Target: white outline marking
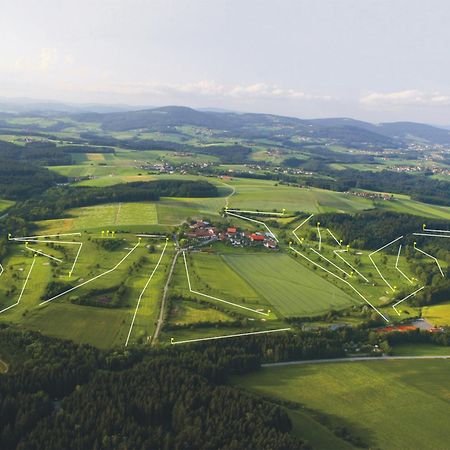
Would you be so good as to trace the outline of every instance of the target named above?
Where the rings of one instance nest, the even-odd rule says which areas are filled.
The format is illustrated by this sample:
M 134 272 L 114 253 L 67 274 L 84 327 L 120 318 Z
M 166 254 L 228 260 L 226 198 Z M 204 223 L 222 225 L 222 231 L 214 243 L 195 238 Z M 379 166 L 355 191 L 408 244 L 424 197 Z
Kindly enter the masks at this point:
M 19 304 L 21 300 L 25 289 L 29 279 L 36 260 L 36 258 L 34 255 L 32 264 L 28 273 L 26 279 L 24 283 L 18 299 L 17 302 L 1 310 L 0 309 L 0 314 L 18 305 L 20 305 Z
M 414 249 L 425 255 L 430 258 L 434 260 L 436 263 L 443 278 L 444 277 L 446 276 L 444 274 L 441 267 L 437 258 L 433 256 L 418 248 L 414 242 Z
M 231 335 L 225 335 L 213 337 L 202 338 L 194 339 L 179 341 L 175 342 L 172 337 L 171 342 L 172 345 L 188 343 L 204 341 L 231 338 L 251 335 L 266 334 L 271 333 L 282 332 L 291 330 L 291 328 L 282 328 L 278 329 L 269 330 L 253 332 L 235 334 Z
M 446 233 L 450 233 L 450 230 L 445 230 L 433 229 L 429 229 L 425 227 L 422 229 L 427 232 L 431 232 Z
M 339 241 L 331 231 L 328 227 L 327 230 L 328 232 L 337 243 L 340 246 L 342 246 L 341 242 Z
M 166 242 L 164 246 L 158 261 L 140 294 L 133 317 L 127 337 L 125 344 L 125 347 L 127 347 L 132 331 L 135 321 L 140 304 L 144 294 L 155 273 L 158 268 L 163 257 L 167 246 L 168 244 L 168 240 L 166 240 Z
M 411 279 L 401 270 L 398 266 L 400 255 L 402 249 L 402 245 L 400 243 L 395 266 L 395 267 L 401 274 L 404 277 L 412 284 L 413 283 Z
M 225 213 L 242 219 L 257 223 L 263 225 L 275 240 L 277 242 L 279 242 L 276 236 L 269 228 L 264 222 L 249 218 L 242 216 L 239 215 L 231 212 L 225 211 Z
M 57 258 L 51 255 L 45 253 L 39 250 L 38 250 L 31 248 L 27 245 L 25 247 L 26 249 L 36 253 L 37 254 L 47 257 L 51 259 L 62 263 L 64 261 L 62 260 Z
M 240 308 L 262 315 L 267 316 L 269 316 L 269 313 L 265 313 L 261 311 L 255 310 L 251 308 L 234 303 L 215 297 L 196 291 L 192 289 L 191 284 L 186 258 L 185 251 L 183 251 L 183 256 L 185 267 L 188 284 L 189 290 L 192 293 L 212 299 Z
M 318 221 L 317 226 L 317 230 L 319 238 L 319 253 L 321 250 L 322 242 L 322 238 L 320 230 L 320 224 Z
M 383 318 L 386 322 L 390 321 L 371 303 L 355 288 L 347 281 L 323 267 L 309 258 L 298 251 L 291 246 L 289 246 L 289 248 L 307 260 L 314 265 L 318 267 L 347 284 L 353 290 Z
M 113 268 L 93 278 L 88 280 L 57 295 L 40 303 L 39 306 L 45 305 L 45 304 L 54 300 L 66 294 L 87 284 L 112 272 L 118 268 L 125 259 L 127 259 L 130 254 L 134 252 L 134 250 L 140 245 L 139 241 Z
M 320 257 L 324 259 L 346 275 L 350 277 L 351 275 L 338 266 L 330 260 L 320 253 L 313 248 L 311 246 L 310 249 L 311 250 L 315 253 Z
M 14 240 L 12 241 L 23 240 L 28 240 L 40 238 L 54 237 L 65 236 L 70 236 L 77 235 L 81 236 L 81 235 L 80 231 L 75 233 L 56 234 L 48 235 L 26 236 L 24 237 L 16 237 L 12 238 L 8 236 L 8 240 Z
M 401 303 L 413 296 L 426 287 L 424 286 L 422 286 L 422 287 L 411 293 L 401 300 L 397 302 L 392 306 L 393 308 L 400 317 L 400 313 L 396 308 L 396 306 Z
M 242 210 L 236 209 L 228 209 L 227 207 L 226 212 L 228 212 L 229 211 L 237 213 L 245 213 L 259 215 L 267 215 L 280 216 L 284 216 L 284 213 L 271 212 L 257 211 Z
M 1 268 L 0 276 L 3 274 L 4 270 L 4 268 L 2 264 L 0 262 L 0 270 Z
M 403 235 L 397 238 L 373 252 L 368 255 L 368 256 L 378 273 L 382 279 L 390 289 L 394 292 L 396 291 L 384 277 L 372 258 L 372 254 L 373 255 L 394 243 L 399 240 L 403 238 Z
M 296 231 L 301 227 L 315 215 L 313 214 L 310 215 L 310 216 L 305 219 L 302 223 L 295 228 L 292 232 L 298 241 L 301 243 L 301 241 L 299 237 L 297 236 Z
M 334 253 L 346 264 L 361 277 L 367 282 L 369 282 L 369 280 L 353 266 L 340 255 L 339 253 L 343 252 L 347 252 L 349 250 L 334 250 L 333 253 Z
M 431 234 L 424 233 L 413 233 L 413 235 L 422 236 L 435 237 L 446 238 L 450 238 L 450 235 Z
M 77 261 L 81 251 L 83 244 L 84 243 L 80 243 L 80 246 L 77 253 L 74 261 L 70 271 L 69 272 L 69 278 L 71 277 L 75 267 Z

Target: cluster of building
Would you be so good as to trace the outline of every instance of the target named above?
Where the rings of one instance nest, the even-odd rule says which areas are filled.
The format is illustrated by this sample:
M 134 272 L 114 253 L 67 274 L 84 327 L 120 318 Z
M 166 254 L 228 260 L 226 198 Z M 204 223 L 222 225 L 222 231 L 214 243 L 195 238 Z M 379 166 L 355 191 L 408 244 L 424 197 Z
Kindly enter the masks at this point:
M 208 240 L 217 240 L 230 243 L 233 247 L 256 246 L 260 245 L 272 250 L 278 249 L 277 243 L 272 234 L 268 232 L 254 232 L 242 231 L 235 227 L 229 227 L 225 230 L 219 230 L 206 221 L 200 220 L 189 226 L 189 230 L 185 234 L 185 238 L 203 241 Z
M 224 241 L 228 241 L 232 246 L 236 247 L 240 247 L 252 245 L 262 245 L 267 248 L 273 250 L 277 249 L 277 243 L 274 238 L 272 234 L 268 232 L 256 232 L 240 231 L 235 227 L 228 227 L 225 233 L 219 233 L 219 240 Z

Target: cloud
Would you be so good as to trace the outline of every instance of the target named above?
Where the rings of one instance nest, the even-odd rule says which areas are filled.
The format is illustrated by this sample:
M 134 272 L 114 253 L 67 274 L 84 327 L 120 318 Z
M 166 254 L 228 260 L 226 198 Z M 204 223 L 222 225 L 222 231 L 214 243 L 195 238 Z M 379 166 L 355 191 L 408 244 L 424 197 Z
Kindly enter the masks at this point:
M 92 91 L 126 94 L 144 95 L 146 94 L 159 95 L 187 94 L 208 97 L 242 99 L 274 99 L 297 100 L 311 100 L 328 101 L 333 99 L 331 96 L 310 94 L 290 88 L 282 88 L 276 85 L 271 85 L 264 83 L 256 83 L 244 85 L 224 85 L 211 80 L 203 80 L 198 82 L 178 83 L 170 83 L 150 82 L 132 83 L 110 84 L 96 87 L 92 86 L 88 89 Z
M 400 91 L 385 93 L 372 92 L 361 96 L 359 100 L 361 104 L 368 106 L 392 106 L 396 107 L 407 106 L 450 106 L 450 96 L 442 94 L 438 92 L 429 93 L 418 90 L 404 90 Z

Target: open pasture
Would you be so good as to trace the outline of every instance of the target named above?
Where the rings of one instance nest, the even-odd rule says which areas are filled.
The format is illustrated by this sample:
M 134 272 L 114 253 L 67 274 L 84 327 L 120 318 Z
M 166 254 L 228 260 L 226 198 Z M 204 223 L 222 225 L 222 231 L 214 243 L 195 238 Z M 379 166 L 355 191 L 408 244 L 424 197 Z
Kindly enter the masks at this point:
M 236 189 L 236 193 L 230 199 L 230 207 L 244 209 L 269 211 L 276 210 L 280 211 L 284 208 L 289 212 L 300 211 L 315 213 L 332 211 L 345 212 L 354 212 L 373 208 L 373 202 L 369 200 L 342 193 L 312 188 L 303 188 L 281 185 L 274 181 L 243 179 L 236 178 L 226 183 Z
M 313 410 L 326 415 L 336 424 L 348 428 L 352 434 L 358 436 L 371 448 L 379 448 L 385 450 L 408 449 L 447 449 L 450 436 L 448 418 L 450 414 L 450 386 L 448 382 L 448 372 L 450 368 L 450 361 L 445 360 L 409 361 L 374 361 L 366 362 L 317 364 L 269 368 L 236 379 L 235 383 L 252 391 L 284 400 L 297 402 Z
M 356 303 L 350 296 L 302 265 L 296 263 L 290 256 L 283 254 L 259 254 L 237 255 L 227 254 L 223 257 L 226 262 L 264 298 L 270 303 L 277 312 L 283 316 L 299 316 L 318 315 L 326 312 L 331 309 L 342 309 Z
M 422 307 L 422 317 L 435 326 L 450 326 L 450 302 L 447 302 L 429 306 Z

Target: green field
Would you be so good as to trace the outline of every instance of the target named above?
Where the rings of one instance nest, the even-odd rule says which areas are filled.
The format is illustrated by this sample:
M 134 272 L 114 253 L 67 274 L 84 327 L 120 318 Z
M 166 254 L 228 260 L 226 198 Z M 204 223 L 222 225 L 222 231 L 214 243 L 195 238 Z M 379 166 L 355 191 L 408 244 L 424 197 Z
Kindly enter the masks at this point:
M 422 314 L 423 318 L 435 326 L 450 326 L 450 302 L 446 302 L 435 305 L 423 307 Z
M 332 309 L 340 309 L 355 304 L 354 300 L 348 295 L 310 270 L 299 264 L 285 254 L 261 254 L 237 255 L 225 254 L 223 259 L 263 297 L 283 316 L 298 316 L 317 315 Z
M 323 364 L 266 368 L 235 380 L 235 384 L 259 393 L 298 403 L 314 411 L 326 415 L 331 422 L 349 429 L 355 435 L 360 437 L 371 448 L 379 448 L 383 450 L 408 449 L 446 449 L 450 440 L 450 430 L 448 426 L 448 418 L 450 414 L 450 386 L 448 380 L 450 361 L 436 360 L 418 361 L 381 361 L 346 363 Z M 308 428 L 310 434 L 319 445 L 313 448 L 333 449 L 320 441 L 323 429 L 311 421 L 304 423 L 301 415 L 295 419 Z
M 218 298 L 255 309 L 270 307 L 270 304 L 263 298 L 237 273 L 228 265 L 220 255 L 213 253 L 192 253 L 186 255 L 189 273 L 191 281 L 192 289 Z M 175 293 L 186 296 L 196 296 L 189 292 L 184 264 L 182 256 L 178 260 L 171 287 Z M 222 304 L 223 307 L 254 317 L 254 313 L 248 313 L 240 308 Z M 220 302 L 210 301 L 220 305 Z M 208 300 L 203 297 L 202 300 Z
M 0 199 L 0 213 L 5 210 L 9 208 L 13 205 L 14 205 L 14 202 L 9 200 Z
M 13 305 L 18 301 L 28 273 L 30 275 L 19 304 L 3 312 L 0 316 L 1 321 L 10 322 L 48 334 L 98 346 L 104 348 L 124 344 L 138 299 L 161 254 L 165 242 L 142 240 L 137 248 L 138 238 L 132 235 L 119 233 L 114 240 L 116 247 L 110 250 L 104 248 L 99 244 L 106 241 L 94 234 L 84 233 L 67 242 L 80 241 L 83 245 L 74 271 L 70 279 L 68 273 L 73 263 L 78 246 L 60 243 L 55 245 L 44 241 L 38 243 L 30 242 L 29 247 L 62 260 L 62 262 L 56 262 L 44 256 L 33 257 L 32 251 L 28 250 L 23 243 L 10 243 L 10 254 L 3 262 L 5 271 L 0 280 L 1 309 Z M 131 338 L 132 342 L 143 337 L 147 337 L 153 334 L 161 296 L 172 251 L 172 245 L 169 243 L 165 254 L 142 299 Z M 110 288 L 123 285 L 126 289 L 120 299 L 120 303 L 113 307 L 80 305 L 75 303 L 79 298 L 98 298 L 105 302 L 111 301 L 112 293 L 93 293 L 97 290 Z M 72 286 L 79 286 L 74 290 L 42 306 L 38 304 L 49 297 L 45 289 L 50 282 L 68 283 L 57 292 L 62 292 Z M 147 246 L 154 245 L 154 251 Z M 29 271 L 34 261 L 33 271 Z
M 237 178 L 226 182 L 236 189 L 236 194 L 231 197 L 229 206 L 234 208 L 255 210 L 256 209 L 267 211 L 277 210 L 281 211 L 284 207 L 288 211 L 303 211 L 311 213 L 321 213 L 333 211 L 344 212 L 354 212 L 373 208 L 373 202 L 369 200 L 343 193 L 312 188 L 301 188 L 282 185 L 272 181 L 245 179 L 239 179 Z

